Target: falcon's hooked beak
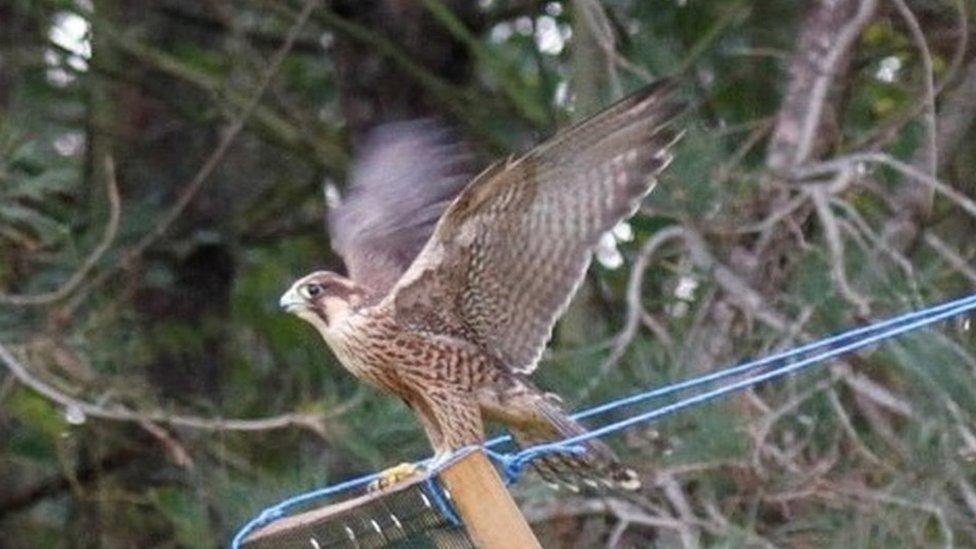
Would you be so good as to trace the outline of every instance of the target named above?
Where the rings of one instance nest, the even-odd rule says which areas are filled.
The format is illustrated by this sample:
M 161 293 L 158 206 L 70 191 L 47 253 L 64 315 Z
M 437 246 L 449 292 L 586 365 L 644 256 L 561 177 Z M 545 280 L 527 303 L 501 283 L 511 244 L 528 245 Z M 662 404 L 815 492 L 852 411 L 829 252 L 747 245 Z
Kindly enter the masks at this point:
M 302 309 L 307 308 L 308 305 L 305 299 L 297 290 L 297 286 L 293 286 L 281 296 L 279 303 L 280 307 L 289 313 L 295 313 Z

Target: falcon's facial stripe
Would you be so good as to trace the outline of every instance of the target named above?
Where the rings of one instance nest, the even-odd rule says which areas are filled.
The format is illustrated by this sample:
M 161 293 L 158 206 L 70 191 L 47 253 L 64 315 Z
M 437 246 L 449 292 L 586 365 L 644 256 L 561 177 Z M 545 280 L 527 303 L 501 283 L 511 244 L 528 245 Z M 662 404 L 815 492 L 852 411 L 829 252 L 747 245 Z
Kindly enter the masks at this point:
M 308 299 L 303 291 L 304 284 L 296 284 L 283 294 L 279 301 L 279 305 L 287 312 L 293 314 L 311 323 L 320 329 L 328 328 L 330 323 L 327 315 L 320 305 L 314 300 Z M 319 322 L 323 323 L 320 325 L 316 324 Z
M 354 282 L 334 273 L 326 271 L 316 271 L 296 281 L 282 297 L 279 302 L 283 309 L 314 325 L 320 331 L 326 331 L 361 304 L 366 299 L 366 292 Z

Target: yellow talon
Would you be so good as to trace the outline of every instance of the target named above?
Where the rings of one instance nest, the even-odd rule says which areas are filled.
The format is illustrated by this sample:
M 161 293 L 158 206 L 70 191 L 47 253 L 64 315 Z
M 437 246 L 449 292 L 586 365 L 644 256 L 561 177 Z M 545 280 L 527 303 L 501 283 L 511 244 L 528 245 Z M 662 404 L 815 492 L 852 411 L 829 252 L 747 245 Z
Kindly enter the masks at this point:
M 379 477 L 370 483 L 367 489 L 371 492 L 385 489 L 399 483 L 410 479 L 413 477 L 424 473 L 424 468 L 418 464 L 408 463 L 402 463 L 393 467 L 386 469 L 379 473 Z

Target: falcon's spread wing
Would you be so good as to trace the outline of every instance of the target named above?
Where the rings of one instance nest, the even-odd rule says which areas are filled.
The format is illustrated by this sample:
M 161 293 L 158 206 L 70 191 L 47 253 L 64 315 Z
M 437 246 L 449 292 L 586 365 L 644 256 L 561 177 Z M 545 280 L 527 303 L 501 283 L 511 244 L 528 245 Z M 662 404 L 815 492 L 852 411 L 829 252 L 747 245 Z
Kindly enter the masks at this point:
M 344 258 L 351 279 L 379 295 L 385 295 L 412 262 L 430 236 L 443 212 L 470 179 L 472 159 L 449 130 L 430 120 L 413 120 L 382 125 L 371 132 L 352 171 L 349 189 L 340 206 L 329 212 L 328 219 L 333 249 Z
M 578 125 L 551 138 L 521 158 L 498 164 L 479 175 L 447 210 L 424 249 L 390 294 L 398 320 L 417 329 L 459 337 L 474 342 L 514 371 L 532 372 L 551 334 L 552 328 L 583 278 L 600 235 L 634 213 L 645 195 L 651 190 L 656 175 L 666 168 L 672 157 L 669 148 L 681 135 L 671 124 L 681 107 L 673 98 L 674 88 L 669 82 L 659 81 Z

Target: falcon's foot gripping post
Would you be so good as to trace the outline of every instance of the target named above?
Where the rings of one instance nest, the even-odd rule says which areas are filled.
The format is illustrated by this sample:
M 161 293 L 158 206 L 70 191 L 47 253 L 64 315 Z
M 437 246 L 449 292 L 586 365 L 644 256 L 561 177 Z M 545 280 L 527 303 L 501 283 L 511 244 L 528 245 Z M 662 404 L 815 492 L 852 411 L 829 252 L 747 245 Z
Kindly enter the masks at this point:
M 409 463 L 404 462 L 380 472 L 378 478 L 369 484 L 367 488 L 368 492 L 373 492 L 383 490 L 394 485 L 424 474 L 427 472 L 427 467 L 421 464 Z

